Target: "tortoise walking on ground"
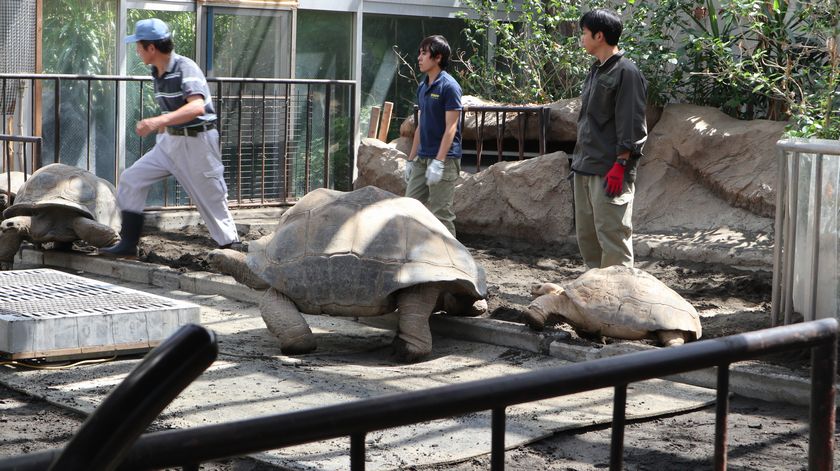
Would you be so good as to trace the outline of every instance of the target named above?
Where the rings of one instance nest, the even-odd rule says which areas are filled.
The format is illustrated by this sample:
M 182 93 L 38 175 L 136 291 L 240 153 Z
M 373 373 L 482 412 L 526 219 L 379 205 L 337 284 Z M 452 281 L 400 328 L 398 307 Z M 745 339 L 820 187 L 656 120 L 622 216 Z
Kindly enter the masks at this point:
M 397 196 L 374 186 L 349 192 L 320 189 L 310 192 L 282 216 L 274 233 L 250 244 L 248 255 L 229 249 L 216 249 L 208 255 L 211 266 L 256 289 L 268 289 L 261 302 L 261 314 L 270 332 L 280 339 L 282 352 L 289 354 L 305 353 L 315 349 L 315 339 L 301 313 L 359 317 L 383 315 L 398 310 L 398 331 L 393 344 L 396 357 L 403 361 L 415 361 L 432 352 L 432 341 L 428 319 L 438 307 L 454 315 L 480 315 L 486 308 L 486 284 L 483 269 L 477 265 L 465 247 L 417 200 Z
M 656 336 L 662 345 L 671 346 L 700 338 L 702 332 L 698 314 L 693 306 L 659 280 L 642 270 L 621 266 L 612 266 L 604 269 L 591 269 L 564 287 L 550 283 L 533 286 L 532 293 L 535 297 L 526 312 L 526 321 L 534 329 L 541 330 L 550 316 L 558 315 L 574 327 L 588 333 L 624 339 L 639 339 Z
M 78 239 L 97 247 L 111 246 L 119 240 L 120 216 L 117 206 L 114 185 L 85 170 L 62 164 L 50 164 L 36 171 L 19 189 L 13 204 L 4 210 L 0 230 L 0 269 L 7 270 L 12 268 L 14 256 L 25 238 L 39 245 L 48 242 L 65 245 Z

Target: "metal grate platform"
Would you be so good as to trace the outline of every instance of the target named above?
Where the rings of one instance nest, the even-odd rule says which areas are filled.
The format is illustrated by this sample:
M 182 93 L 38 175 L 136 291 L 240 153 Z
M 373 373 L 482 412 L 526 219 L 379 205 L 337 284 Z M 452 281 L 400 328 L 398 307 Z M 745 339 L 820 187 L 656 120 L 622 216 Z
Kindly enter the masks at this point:
M 85 278 L 50 269 L 34 269 L 0 272 L 0 356 L 12 359 L 46 358 L 55 359 L 87 358 L 96 356 L 146 352 L 186 323 L 200 323 L 199 306 L 186 302 L 174 300 L 103 282 Z

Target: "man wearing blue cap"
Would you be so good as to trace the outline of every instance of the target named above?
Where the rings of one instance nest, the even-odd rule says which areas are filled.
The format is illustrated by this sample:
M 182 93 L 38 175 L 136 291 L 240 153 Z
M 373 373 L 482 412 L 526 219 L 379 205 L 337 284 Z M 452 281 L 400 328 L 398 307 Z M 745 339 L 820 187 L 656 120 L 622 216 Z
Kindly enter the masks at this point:
M 197 207 L 213 239 L 222 247 L 228 247 L 239 240 L 235 225 L 227 204 L 227 188 L 223 176 L 224 169 L 219 148 L 219 136 L 215 126 L 216 116 L 206 78 L 195 62 L 173 52 L 174 47 L 169 29 L 163 21 L 155 18 L 137 21 L 134 35 L 126 36 L 125 43 L 136 43 L 136 52 L 145 64 L 150 65 L 154 83 L 155 99 L 163 113 L 157 116 L 146 118 L 136 123 L 136 132 L 141 138 L 157 131 L 156 145 L 122 173 L 117 190 L 117 202 L 122 212 L 121 242 L 117 245 L 99 251 L 103 254 L 122 257 L 133 257 L 137 255 L 137 247 L 143 224 L 143 212 L 150 186 L 172 174 L 185 189 Z

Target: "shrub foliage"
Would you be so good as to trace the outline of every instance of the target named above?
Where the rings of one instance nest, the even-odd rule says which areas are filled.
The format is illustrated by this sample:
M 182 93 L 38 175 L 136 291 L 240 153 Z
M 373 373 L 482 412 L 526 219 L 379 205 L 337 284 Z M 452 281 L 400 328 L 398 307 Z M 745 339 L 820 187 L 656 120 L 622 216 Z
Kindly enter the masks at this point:
M 766 119 L 788 121 L 789 135 L 840 139 L 840 3 L 835 0 L 799 1 L 761 0 L 647 0 L 570 2 L 555 0 L 464 0 L 469 50 L 457 52 L 460 79 L 466 93 L 511 103 L 545 102 L 577 96 L 592 59 L 580 48 L 578 20 L 582 12 L 597 7 L 613 8 L 623 16 L 625 26 L 620 45 L 639 66 L 649 82 L 649 101 L 654 105 L 683 102 L 717 107 L 732 116 L 742 119 Z

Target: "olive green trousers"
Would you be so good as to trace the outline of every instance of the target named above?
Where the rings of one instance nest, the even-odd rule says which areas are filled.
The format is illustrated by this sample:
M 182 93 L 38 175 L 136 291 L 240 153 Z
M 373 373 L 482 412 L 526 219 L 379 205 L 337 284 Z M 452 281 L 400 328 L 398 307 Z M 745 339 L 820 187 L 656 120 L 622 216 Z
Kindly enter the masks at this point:
M 456 233 L 454 224 L 455 214 L 452 209 L 456 182 L 460 174 L 460 158 L 446 158 L 442 179 L 440 182 L 432 186 L 427 185 L 425 175 L 428 164 L 432 159 L 418 157 L 414 161 L 412 174 L 407 184 L 405 196 L 416 199 L 423 203 L 450 232 L 454 237 Z
M 633 267 L 634 259 L 632 243 L 632 208 L 634 196 L 634 184 L 625 182 L 621 194 L 615 197 L 607 197 L 603 184 L 603 177 L 586 175 L 575 173 L 574 181 L 575 225 L 579 249 L 587 268 L 603 268 L 614 265 Z

